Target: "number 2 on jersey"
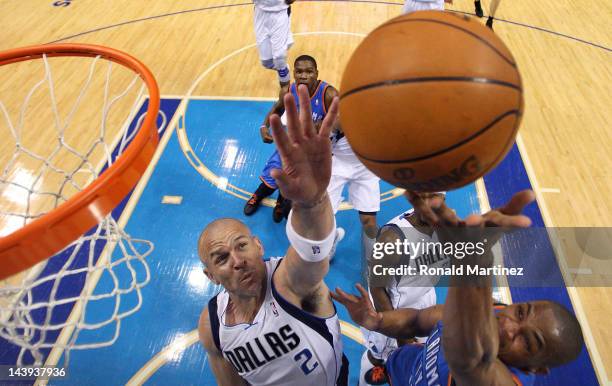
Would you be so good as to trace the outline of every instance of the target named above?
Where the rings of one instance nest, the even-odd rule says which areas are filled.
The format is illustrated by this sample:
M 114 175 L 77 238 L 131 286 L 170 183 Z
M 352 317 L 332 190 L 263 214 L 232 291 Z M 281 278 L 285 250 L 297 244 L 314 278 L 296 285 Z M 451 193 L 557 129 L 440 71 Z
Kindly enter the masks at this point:
M 315 359 L 314 363 L 310 364 L 309 363 L 312 358 L 312 354 L 310 350 L 307 347 L 302 350 L 294 356 L 294 361 L 299 362 L 304 356 L 305 358 L 300 366 L 305 375 L 307 375 L 314 370 L 318 365 L 318 363 Z

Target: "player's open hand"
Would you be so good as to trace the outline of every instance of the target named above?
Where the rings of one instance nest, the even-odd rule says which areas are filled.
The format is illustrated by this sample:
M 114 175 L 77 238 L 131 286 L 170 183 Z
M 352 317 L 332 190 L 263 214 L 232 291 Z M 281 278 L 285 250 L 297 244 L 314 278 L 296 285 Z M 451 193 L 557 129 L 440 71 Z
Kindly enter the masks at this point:
M 329 135 L 338 113 L 338 98 L 335 98 L 318 132 L 313 123 L 308 88 L 304 85 L 299 85 L 298 90 L 300 109 L 299 113 L 294 99 L 291 93 L 287 93 L 284 97 L 284 104 L 287 117 L 287 133 L 283 129 L 278 115 L 272 115 L 270 119 L 274 140 L 281 157 L 283 169 L 275 169 L 270 173 L 276 180 L 283 195 L 298 205 L 311 206 L 321 201 L 325 195 L 331 176 L 331 166 L 332 156 Z
M 436 195 L 432 193 L 422 193 L 411 191 L 406 191 L 404 195 L 412 205 L 416 214 L 418 214 L 428 225 L 433 227 L 442 226 L 449 226 L 454 227 L 463 225 L 461 219 L 456 215 L 455 211 L 446 205 L 445 201 L 440 195 Z
M 532 190 L 524 190 L 514 194 L 510 201 L 500 208 L 492 210 L 482 215 L 470 215 L 465 220 L 465 226 L 519 228 L 525 228 L 530 226 L 531 222 L 530 218 L 522 214 L 524 208 L 535 200 L 535 196 Z
M 351 317 L 351 319 L 361 326 L 371 331 L 375 331 L 379 328 L 383 318 L 382 313 L 377 312 L 374 308 L 370 300 L 367 292 L 360 284 L 356 284 L 356 288 L 360 292 L 361 296 L 349 294 L 343 291 L 339 288 L 336 288 L 336 292 L 330 291 L 331 297 L 342 304 L 346 307 Z

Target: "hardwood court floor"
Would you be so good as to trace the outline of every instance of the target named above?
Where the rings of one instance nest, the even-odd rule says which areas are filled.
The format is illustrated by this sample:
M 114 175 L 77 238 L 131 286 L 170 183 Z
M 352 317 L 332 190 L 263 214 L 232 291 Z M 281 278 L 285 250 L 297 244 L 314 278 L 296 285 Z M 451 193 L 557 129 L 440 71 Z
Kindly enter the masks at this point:
M 612 2 L 563 0 L 514 0 L 501 3 L 496 17 L 510 22 L 495 21 L 495 29 L 514 54 L 522 74 L 525 86 L 526 110 L 518 142 L 547 225 L 561 227 L 612 226 L 612 220 L 612 151 L 612 106 Z M 158 79 L 162 94 L 182 96 L 186 94 L 251 97 L 274 97 L 276 93 L 275 75 L 259 67 L 252 29 L 252 6 L 245 1 L 188 1 L 106 2 L 87 0 L 72 0 L 67 7 L 55 7 L 52 0 L 0 3 L 0 20 L 2 27 L 0 50 L 21 46 L 59 41 L 92 43 L 106 45 L 131 53 L 149 66 Z M 401 6 L 390 3 L 359 2 L 299 1 L 294 5 L 292 20 L 296 43 L 290 52 L 290 61 L 300 53 L 309 53 L 319 60 L 320 78 L 339 86 L 343 66 L 362 35 L 387 19 L 399 14 Z M 612 292 L 609 287 L 569 289 L 574 306 L 584 326 L 589 328 L 588 343 L 600 381 L 604 384 L 612 379 Z M 472 1 L 457 0 L 448 9 L 473 13 Z M 204 82 L 195 82 L 206 69 L 212 69 Z M 609 267 L 607 262 L 582 262 L 587 265 Z M 45 129 L 39 135 L 41 143 L 47 142 Z M 0 145 L 0 154 L 8 153 L 3 140 Z M 12 92 L 0 86 L 3 98 Z M 23 95 L 24 90 L 15 91 L 15 95 Z M 212 68 L 221 59 L 223 64 Z

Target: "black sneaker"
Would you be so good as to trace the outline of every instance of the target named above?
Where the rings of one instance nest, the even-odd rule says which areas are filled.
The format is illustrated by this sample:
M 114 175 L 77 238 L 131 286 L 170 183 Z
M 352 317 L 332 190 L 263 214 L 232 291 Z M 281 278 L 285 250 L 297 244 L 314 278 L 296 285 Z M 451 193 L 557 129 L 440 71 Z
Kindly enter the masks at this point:
M 275 223 L 280 223 L 284 217 L 284 214 L 283 203 L 278 201 L 277 202 L 273 210 L 272 216 Z
M 493 21 L 495 19 L 491 16 L 489 16 L 486 23 L 486 26 L 492 30 L 493 30 Z
M 475 13 L 480 19 L 484 15 L 480 0 L 476 0 L 474 3 L 475 7 Z
M 244 207 L 243 211 L 246 216 L 250 216 L 256 212 L 261 202 L 262 198 L 260 198 L 255 194 L 253 194 L 249 200 L 247 202 Z

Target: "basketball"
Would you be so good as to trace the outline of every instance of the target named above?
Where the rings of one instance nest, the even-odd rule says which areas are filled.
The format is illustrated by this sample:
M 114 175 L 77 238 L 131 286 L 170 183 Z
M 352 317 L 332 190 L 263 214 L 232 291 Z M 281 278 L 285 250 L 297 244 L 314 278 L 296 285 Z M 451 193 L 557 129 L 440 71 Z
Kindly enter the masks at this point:
M 394 18 L 379 26 L 362 41 L 350 58 L 343 74 L 340 91 L 340 123 L 348 140 L 355 153 L 368 168 L 382 179 L 398 187 L 416 191 L 444 191 L 461 187 L 479 178 L 501 161 L 513 145 L 523 112 L 523 96 L 521 78 L 515 61 L 510 51 L 495 33 L 473 18 L 451 12 L 423 11 Z

